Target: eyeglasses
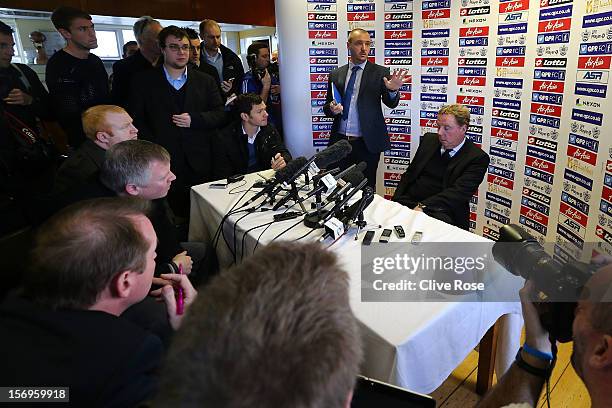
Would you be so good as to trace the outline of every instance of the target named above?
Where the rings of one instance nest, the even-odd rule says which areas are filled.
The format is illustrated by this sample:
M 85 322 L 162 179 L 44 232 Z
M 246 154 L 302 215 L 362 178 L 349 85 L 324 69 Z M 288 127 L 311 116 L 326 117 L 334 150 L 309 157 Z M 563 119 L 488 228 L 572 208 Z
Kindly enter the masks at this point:
M 172 51 L 176 53 L 177 52 L 180 50 L 184 52 L 189 52 L 190 50 L 190 46 L 186 44 L 180 46 L 176 44 L 168 44 L 166 47 L 170 49 Z
M 201 47 L 199 46 L 190 46 L 190 49 L 193 51 L 199 52 Z

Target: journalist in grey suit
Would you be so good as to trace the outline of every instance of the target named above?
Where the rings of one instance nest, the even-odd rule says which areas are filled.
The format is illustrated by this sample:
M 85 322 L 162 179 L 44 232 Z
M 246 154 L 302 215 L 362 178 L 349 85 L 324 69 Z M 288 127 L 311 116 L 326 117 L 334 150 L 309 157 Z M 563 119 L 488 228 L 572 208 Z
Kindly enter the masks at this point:
M 410 80 L 406 70 L 399 70 L 391 74 L 389 69 L 368 61 L 368 57 L 371 44 L 369 33 L 362 29 L 355 29 L 350 32 L 347 43 L 350 54 L 350 63 L 330 72 L 328 83 L 327 99 L 324 109 L 326 115 L 334 118 L 329 145 L 345 138 L 349 141 L 353 149 L 350 155 L 337 165 L 342 168 L 363 161 L 367 164 L 365 174 L 368 179 L 368 185 L 375 187 L 376 175 L 380 152 L 391 148 L 380 102 L 393 109 L 399 102 L 399 88 Z

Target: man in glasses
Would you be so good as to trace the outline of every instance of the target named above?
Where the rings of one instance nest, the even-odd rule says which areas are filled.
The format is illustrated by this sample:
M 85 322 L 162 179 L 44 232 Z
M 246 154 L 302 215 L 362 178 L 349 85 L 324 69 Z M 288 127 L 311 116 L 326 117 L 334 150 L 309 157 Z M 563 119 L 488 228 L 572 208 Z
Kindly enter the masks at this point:
M 470 199 L 482 181 L 489 163 L 489 156 L 465 136 L 470 122 L 470 111 L 466 106 L 455 104 L 442 107 L 439 111 L 437 121 L 438 133 L 425 133 L 420 142 L 415 157 L 404 174 L 393 196 L 393 200 L 417 211 L 421 211 L 433 217 L 466 230 L 469 230 L 469 203 Z
M 200 47 L 201 41 L 199 37 L 197 32 L 193 29 L 189 27 L 181 27 L 187 34 L 189 39 L 190 47 L 189 63 L 195 68 L 200 67 Z
M 169 151 L 172 158 L 172 171 L 177 177 L 168 197 L 171 207 L 178 216 L 187 217 L 189 213 L 189 187 L 212 180 L 212 162 L 210 140 L 214 129 L 221 127 L 227 120 L 218 86 L 212 77 L 188 66 L 190 51 L 190 42 L 186 32 L 175 26 L 168 26 L 161 31 L 158 38 L 161 51 L 160 66 L 156 69 L 144 72 L 134 80 L 130 94 L 129 111 L 140 134 L 142 139 L 149 140 L 161 145 Z

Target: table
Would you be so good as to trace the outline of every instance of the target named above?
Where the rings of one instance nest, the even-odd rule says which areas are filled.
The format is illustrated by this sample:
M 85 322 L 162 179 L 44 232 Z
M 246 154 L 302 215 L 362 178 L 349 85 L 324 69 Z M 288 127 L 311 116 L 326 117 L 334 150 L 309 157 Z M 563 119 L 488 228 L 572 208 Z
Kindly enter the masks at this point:
M 360 374 L 423 393 L 429 393 L 436 389 L 474 348 L 499 318 L 497 329 L 497 350 L 495 363 L 498 376 L 506 371 L 518 350 L 522 323 L 520 302 L 463 303 L 459 302 L 418 303 L 410 302 L 363 302 L 361 298 L 360 253 L 362 244 L 351 235 L 342 237 L 330 248 L 338 253 L 341 263 L 350 276 L 350 303 L 362 329 L 365 357 Z M 423 242 L 484 242 L 486 239 L 442 222 L 376 195 L 373 203 L 363 212 L 367 221 L 385 226 L 402 225 L 408 238 L 415 231 L 423 231 Z M 229 195 L 229 190 L 210 189 L 207 184 L 192 187 L 191 196 L 191 216 L 189 232 L 189 240 L 210 240 L 222 218 L 242 194 Z M 237 237 L 237 260 L 252 253 L 263 228 L 244 233 L 249 229 L 272 220 L 272 211 L 252 214 L 240 219 L 243 214 L 232 215 L 223 227 L 232 247 L 233 237 Z M 261 237 L 259 245 L 264 245 L 289 226 L 297 222 L 300 218 L 271 225 Z M 220 264 L 225 267 L 233 261 L 231 253 L 221 239 L 217 248 Z M 309 230 L 300 225 L 283 235 L 282 239 L 294 240 Z M 508 274 L 507 284 L 519 289 L 523 280 Z M 246 176 L 244 190 L 260 177 L 254 174 Z M 311 233 L 310 238 L 317 238 L 322 232 Z M 241 251 L 243 236 L 245 250 Z

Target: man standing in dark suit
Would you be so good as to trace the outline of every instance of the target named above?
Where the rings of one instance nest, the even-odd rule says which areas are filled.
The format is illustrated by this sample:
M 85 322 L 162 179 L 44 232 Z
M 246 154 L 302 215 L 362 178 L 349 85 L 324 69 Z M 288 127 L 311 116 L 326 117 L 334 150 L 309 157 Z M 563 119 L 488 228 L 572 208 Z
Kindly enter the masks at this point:
M 162 28 L 161 24 L 156 20 L 149 16 L 143 16 L 136 21 L 133 26 L 133 31 L 138 44 L 138 49 L 133 55 L 118 61 L 113 64 L 111 95 L 113 103 L 122 107 L 127 107 L 129 96 L 131 83 L 135 75 L 143 71 L 149 70 L 153 67 L 160 55 L 160 50 L 157 37 Z
M 351 154 L 337 165 L 342 168 L 362 161 L 366 162 L 367 167 L 364 173 L 368 180 L 368 186 L 376 187 L 376 173 L 381 151 L 390 149 L 390 142 L 380 103 L 381 101 L 391 109 L 399 104 L 399 88 L 410 80 L 404 69 L 391 75 L 389 69 L 367 61 L 371 44 L 369 33 L 362 29 L 355 29 L 350 32 L 347 44 L 350 54 L 350 63 L 331 72 L 329 78 L 326 103 L 324 107 L 325 114 L 334 118 L 329 145 L 346 138 L 352 146 Z M 340 98 L 341 103 L 335 100 L 334 93 Z
M 213 146 L 214 156 L 214 168 L 213 173 L 216 180 L 226 178 L 235 174 L 244 174 L 268 169 L 279 170 L 284 167 L 291 159 L 291 154 L 283 143 L 282 139 L 273 124 L 269 123 L 265 104 L 259 95 L 251 93 L 239 95 L 235 103 L 235 109 L 241 116 L 236 119 L 225 128 L 219 132 Z
M 185 218 L 189 213 L 189 187 L 212 180 L 211 140 L 214 129 L 221 127 L 226 121 L 223 103 L 219 90 L 212 77 L 187 66 L 189 59 L 190 45 L 187 33 L 175 26 L 168 26 L 159 33 L 159 40 L 163 64 L 158 68 L 144 72 L 134 80 L 130 97 L 129 109 L 141 138 L 161 145 L 169 151 L 172 158 L 172 171 L 177 177 L 168 197 L 171 206 L 177 215 Z
M 465 136 L 470 120 L 470 112 L 464 105 L 455 104 L 442 107 L 438 113 L 438 134 L 427 133 L 422 138 L 415 156 L 409 167 L 403 175 L 392 200 L 418 211 L 422 211 L 433 217 L 466 230 L 469 230 L 469 200 L 482 181 L 489 163 L 489 156 Z
M 200 36 L 202 40 L 200 63 L 199 69 L 204 72 L 212 76 L 216 81 L 222 92 L 222 96 L 224 100 L 233 94 L 238 94 L 244 74 L 244 69 L 240 57 L 228 48 L 221 44 L 221 29 L 218 23 L 213 20 L 207 19 L 200 22 Z

